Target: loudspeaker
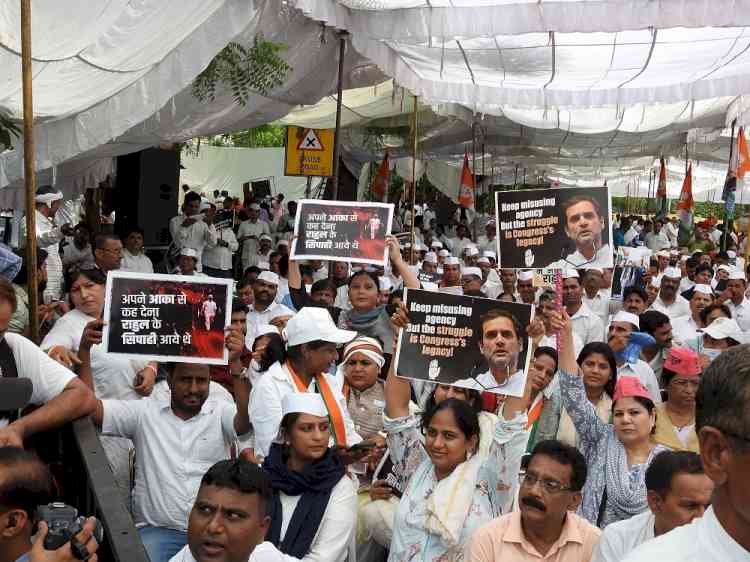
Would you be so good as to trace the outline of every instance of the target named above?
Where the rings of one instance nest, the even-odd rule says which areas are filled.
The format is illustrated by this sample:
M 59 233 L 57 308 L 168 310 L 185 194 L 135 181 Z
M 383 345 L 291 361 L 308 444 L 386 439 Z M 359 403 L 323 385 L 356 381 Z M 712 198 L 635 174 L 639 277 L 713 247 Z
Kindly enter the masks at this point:
M 117 160 L 116 195 L 116 229 L 121 235 L 120 229 L 136 224 L 145 230 L 145 246 L 167 246 L 171 241 L 169 230 L 169 220 L 178 214 L 178 192 L 180 168 L 180 150 L 167 150 L 152 148 L 121 156 Z

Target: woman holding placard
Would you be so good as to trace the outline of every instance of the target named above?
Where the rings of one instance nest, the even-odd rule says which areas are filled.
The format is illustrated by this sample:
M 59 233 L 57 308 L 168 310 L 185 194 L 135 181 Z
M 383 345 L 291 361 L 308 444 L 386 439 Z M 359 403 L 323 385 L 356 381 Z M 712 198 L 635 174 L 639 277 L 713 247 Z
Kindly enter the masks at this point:
M 526 405 L 528 397 L 507 397 L 496 422 L 488 427 L 482 423 L 475 407 L 457 398 L 445 398 L 427 409 L 420 419 L 409 411 L 410 386 L 408 381 L 397 376 L 392 364 L 386 383 L 385 428 L 391 459 L 402 479 L 403 496 L 396 510 L 389 560 L 395 562 L 418 559 L 427 560 L 459 558 L 465 543 L 476 529 L 493 518 L 509 510 L 514 498 L 518 473 L 526 442 Z M 394 315 L 395 324 L 402 328 L 408 322 L 406 310 L 403 306 Z

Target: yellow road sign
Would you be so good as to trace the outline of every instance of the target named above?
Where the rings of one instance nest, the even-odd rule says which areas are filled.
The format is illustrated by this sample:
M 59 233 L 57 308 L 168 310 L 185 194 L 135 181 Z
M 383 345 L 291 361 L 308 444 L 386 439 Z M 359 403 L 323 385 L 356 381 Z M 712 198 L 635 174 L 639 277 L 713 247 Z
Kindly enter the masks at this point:
M 312 129 L 293 126 L 287 126 L 286 137 L 285 162 L 285 176 L 306 176 L 329 177 L 333 175 L 334 129 Z

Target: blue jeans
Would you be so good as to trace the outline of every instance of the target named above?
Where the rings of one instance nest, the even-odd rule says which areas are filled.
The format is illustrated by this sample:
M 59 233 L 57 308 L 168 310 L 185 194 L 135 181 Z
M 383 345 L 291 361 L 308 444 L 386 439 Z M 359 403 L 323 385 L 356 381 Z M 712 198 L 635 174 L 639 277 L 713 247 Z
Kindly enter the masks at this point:
M 151 562 L 167 562 L 181 550 L 187 543 L 187 533 L 173 529 L 149 526 L 139 527 L 139 533 L 148 555 Z

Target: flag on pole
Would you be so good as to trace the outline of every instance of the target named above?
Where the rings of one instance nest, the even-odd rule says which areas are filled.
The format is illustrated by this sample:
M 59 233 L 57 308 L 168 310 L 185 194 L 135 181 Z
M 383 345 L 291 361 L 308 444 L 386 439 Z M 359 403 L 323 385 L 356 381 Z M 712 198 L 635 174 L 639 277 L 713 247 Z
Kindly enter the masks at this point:
M 467 209 L 474 209 L 475 202 L 474 199 L 475 187 L 474 178 L 468 163 L 468 153 L 465 152 L 465 155 L 461 177 L 461 182 L 459 188 L 459 194 L 458 201 L 460 206 Z
M 692 164 L 690 164 L 687 173 L 683 182 L 682 188 L 677 206 L 679 213 L 680 222 L 678 239 L 683 240 L 687 240 L 692 235 L 693 225 L 693 213 L 694 203 L 692 191 Z
M 750 156 L 744 134 L 744 128 L 740 127 L 737 135 L 736 146 L 731 151 L 732 155 L 730 159 L 728 170 L 721 198 L 725 203 L 725 214 L 727 219 L 734 219 L 735 207 L 736 193 L 737 189 L 742 189 L 744 176 L 750 169 Z
M 371 185 L 371 191 L 373 196 L 373 200 L 380 202 L 385 201 L 388 194 L 388 189 L 390 181 L 389 155 L 387 149 L 380 165 Z
M 664 158 L 660 157 L 660 168 L 658 184 L 656 193 L 656 197 L 659 202 L 657 217 L 664 218 L 668 212 L 667 197 L 667 185 L 666 166 Z

